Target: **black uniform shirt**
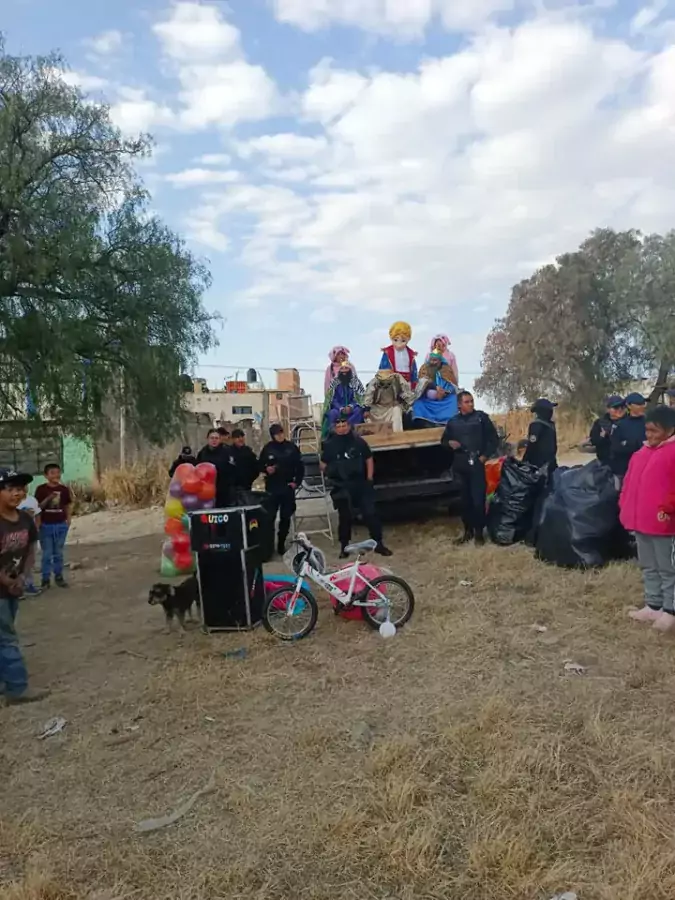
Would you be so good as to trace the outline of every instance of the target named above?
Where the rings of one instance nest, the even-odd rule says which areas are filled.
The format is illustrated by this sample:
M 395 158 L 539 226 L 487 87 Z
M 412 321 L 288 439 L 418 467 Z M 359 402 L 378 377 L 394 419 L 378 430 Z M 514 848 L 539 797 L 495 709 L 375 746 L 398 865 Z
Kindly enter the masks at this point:
M 290 483 L 301 484 L 304 477 L 304 465 L 299 448 L 293 443 L 287 440 L 281 442 L 272 440 L 265 445 L 261 452 L 259 462 L 260 468 L 265 474 L 265 484 L 268 491 L 272 492 L 287 488 Z M 267 466 L 276 466 L 276 470 L 271 476 L 265 472 Z
M 343 435 L 332 435 L 324 442 L 321 461 L 326 464 L 326 475 L 333 483 L 340 484 L 362 482 L 366 480 L 366 460 L 372 458 L 372 450 L 366 441 L 361 437 L 353 432 Z
M 538 468 L 548 465 L 553 467 L 557 466 L 557 435 L 555 426 L 553 422 L 536 418 L 530 425 L 528 431 L 528 446 L 522 459 Z

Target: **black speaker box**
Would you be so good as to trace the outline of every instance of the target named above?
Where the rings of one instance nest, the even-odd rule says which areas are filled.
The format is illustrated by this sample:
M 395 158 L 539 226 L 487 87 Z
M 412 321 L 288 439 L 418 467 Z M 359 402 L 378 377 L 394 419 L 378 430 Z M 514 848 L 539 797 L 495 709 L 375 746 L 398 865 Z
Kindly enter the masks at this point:
M 262 509 L 257 506 L 195 511 L 190 517 L 191 546 L 197 555 L 197 572 L 202 610 L 203 627 L 206 631 L 227 630 L 250 630 L 260 623 L 265 595 L 260 543 Z

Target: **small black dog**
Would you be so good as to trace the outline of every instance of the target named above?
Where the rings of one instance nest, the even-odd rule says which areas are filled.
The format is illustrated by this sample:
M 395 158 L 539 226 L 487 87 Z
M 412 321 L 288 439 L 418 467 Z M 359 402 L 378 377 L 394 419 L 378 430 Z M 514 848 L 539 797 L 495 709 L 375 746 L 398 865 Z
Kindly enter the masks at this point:
M 166 630 L 169 634 L 173 629 L 173 622 L 175 616 L 178 620 L 181 630 L 185 632 L 185 620 L 187 615 L 188 620 L 193 621 L 192 610 L 193 604 L 201 611 L 197 578 L 193 575 L 179 585 L 175 586 L 162 583 L 156 583 L 150 588 L 148 601 L 149 605 L 159 605 L 163 607 L 166 619 Z

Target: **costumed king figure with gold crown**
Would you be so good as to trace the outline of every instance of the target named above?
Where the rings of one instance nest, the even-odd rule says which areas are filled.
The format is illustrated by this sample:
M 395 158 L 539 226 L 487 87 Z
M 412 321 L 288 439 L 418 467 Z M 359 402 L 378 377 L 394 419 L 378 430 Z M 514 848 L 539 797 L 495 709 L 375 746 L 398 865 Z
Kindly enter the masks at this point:
M 389 335 L 392 343 L 383 349 L 383 355 L 378 369 L 390 369 L 399 374 L 408 382 L 414 391 L 417 384 L 418 378 L 417 366 L 415 358 L 417 354 L 408 345 L 412 335 L 411 327 L 408 323 L 400 321 L 394 323 L 389 330 Z
M 345 417 L 351 426 L 363 423 L 364 419 L 363 401 L 364 389 L 353 368 L 349 363 L 343 363 L 340 367 L 337 377 L 333 379 L 326 394 L 324 405 L 324 415 L 322 436 L 326 437 L 330 430 L 341 417 Z
M 367 385 L 364 401 L 365 417 L 366 421 L 391 424 L 393 431 L 398 432 L 403 431 L 403 415 L 411 410 L 415 396 L 404 377 L 390 369 L 380 369 L 372 380 Z
M 415 425 L 425 427 L 444 425 L 458 412 L 457 393 L 457 386 L 453 382 L 454 374 L 444 358 L 441 352 L 434 350 L 428 354 L 426 361 L 420 370 L 420 377 L 415 394 L 412 417 Z

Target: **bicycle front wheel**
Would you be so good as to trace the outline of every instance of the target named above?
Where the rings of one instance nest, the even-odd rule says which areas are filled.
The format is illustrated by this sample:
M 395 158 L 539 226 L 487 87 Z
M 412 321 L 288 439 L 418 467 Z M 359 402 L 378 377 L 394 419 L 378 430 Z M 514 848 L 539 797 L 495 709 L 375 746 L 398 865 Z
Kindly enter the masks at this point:
M 262 612 L 262 619 L 263 625 L 267 631 L 282 640 L 298 640 L 307 636 L 315 627 L 318 616 L 318 606 L 314 597 L 306 588 L 301 587 L 294 599 L 295 587 L 281 587 L 269 596 L 265 601 Z
M 363 618 L 372 628 L 377 629 L 388 619 L 397 628 L 402 627 L 413 615 L 415 600 L 412 589 L 404 579 L 393 575 L 383 575 L 374 578 L 364 590 L 364 599 L 367 605 L 361 607 Z

